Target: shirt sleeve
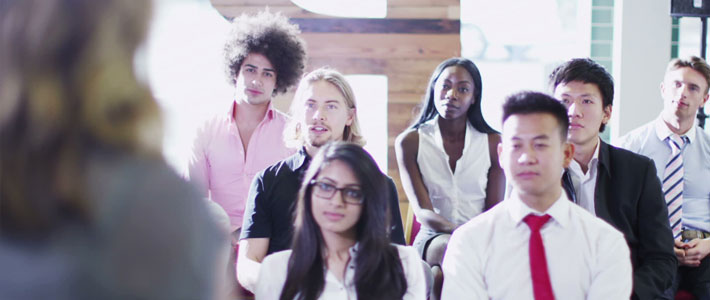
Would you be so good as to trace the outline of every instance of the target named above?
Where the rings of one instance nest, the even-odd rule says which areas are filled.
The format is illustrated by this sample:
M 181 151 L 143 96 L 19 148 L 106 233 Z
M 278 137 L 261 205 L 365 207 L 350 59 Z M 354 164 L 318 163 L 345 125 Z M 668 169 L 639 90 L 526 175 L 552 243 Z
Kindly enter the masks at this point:
M 631 297 L 632 285 L 632 269 L 629 249 L 622 235 L 617 232 L 605 232 L 600 235 L 599 240 L 596 244 L 598 254 L 593 268 L 592 281 L 587 294 L 587 299 L 628 299 Z
M 268 184 L 269 180 L 265 180 L 270 169 L 266 169 L 255 176 L 252 182 L 246 202 L 241 234 L 239 239 L 254 238 L 270 238 L 272 235 L 272 228 L 271 215 L 269 207 L 269 202 L 271 195 L 271 188 L 273 185 Z
M 453 232 L 449 242 L 442 266 L 445 280 L 443 286 L 441 299 L 449 299 L 453 300 L 464 299 L 489 299 L 489 297 L 484 280 L 483 265 L 481 258 L 481 253 L 466 244 L 467 239 L 465 235 L 466 231 L 457 230 Z
M 210 183 L 209 174 L 209 161 L 205 149 L 207 143 L 206 140 L 206 126 L 197 132 L 195 139 L 193 142 L 192 153 L 188 163 L 188 178 L 193 184 L 201 196 L 205 198 L 209 196 L 208 192 Z
M 427 293 L 426 281 L 424 273 L 424 267 L 429 267 L 420 259 L 418 254 L 414 248 L 407 246 L 398 246 L 399 254 L 404 270 L 406 270 L 407 286 L 407 291 L 402 300 L 423 300 L 427 299 Z
M 275 253 L 266 257 L 262 263 L 255 291 L 254 292 L 255 299 L 274 300 L 279 299 L 286 279 L 288 260 L 289 260 L 291 251 L 284 251 Z
M 398 194 L 394 183 L 392 179 L 387 176 L 390 197 L 389 198 L 389 202 L 391 214 L 391 224 L 390 237 L 392 242 L 401 245 L 406 245 L 405 239 L 404 235 L 403 224 L 400 211 Z

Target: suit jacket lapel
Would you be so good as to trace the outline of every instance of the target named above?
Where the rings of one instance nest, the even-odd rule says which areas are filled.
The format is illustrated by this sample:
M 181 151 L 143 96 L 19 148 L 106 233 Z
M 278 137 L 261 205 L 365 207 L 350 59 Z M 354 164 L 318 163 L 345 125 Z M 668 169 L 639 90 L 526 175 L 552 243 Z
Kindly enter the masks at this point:
M 562 186 L 564 190 L 567 195 L 568 199 L 574 203 L 578 203 L 576 197 L 576 193 L 571 176 L 569 172 L 570 172 L 568 168 L 566 168 L 563 173 L 562 180 Z
M 599 154 L 598 158 L 597 175 L 597 179 L 595 189 L 595 210 L 596 216 L 606 220 L 610 218 L 608 201 L 612 201 L 610 196 L 613 188 L 610 167 L 610 146 L 602 141 L 600 140 Z

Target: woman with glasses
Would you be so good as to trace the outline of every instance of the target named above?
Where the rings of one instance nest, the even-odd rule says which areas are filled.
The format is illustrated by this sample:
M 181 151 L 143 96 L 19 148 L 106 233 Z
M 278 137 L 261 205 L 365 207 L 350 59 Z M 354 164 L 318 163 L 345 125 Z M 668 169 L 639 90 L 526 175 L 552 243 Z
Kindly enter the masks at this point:
M 294 238 L 291 250 L 274 253 L 264 259 L 256 291 L 256 299 L 426 299 L 426 289 L 421 260 L 413 248 L 391 244 L 386 232 L 389 227 L 389 214 L 387 181 L 370 155 L 359 146 L 349 143 L 340 142 L 329 144 L 320 150 L 306 172 L 297 203 Z

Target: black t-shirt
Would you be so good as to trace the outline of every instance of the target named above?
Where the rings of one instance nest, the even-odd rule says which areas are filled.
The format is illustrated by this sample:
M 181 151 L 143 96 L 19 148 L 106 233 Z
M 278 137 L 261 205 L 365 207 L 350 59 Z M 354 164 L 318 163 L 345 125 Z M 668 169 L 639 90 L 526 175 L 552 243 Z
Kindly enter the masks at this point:
M 293 216 L 302 179 L 311 161 L 304 148 L 295 154 L 267 168 L 255 176 L 250 189 L 245 211 L 243 224 L 240 239 L 251 238 L 270 238 L 267 255 L 282 250 L 290 249 L 293 226 Z M 391 178 L 387 177 L 390 193 L 389 202 L 391 214 L 391 227 L 390 237 L 393 242 L 404 246 L 405 242 L 396 188 Z

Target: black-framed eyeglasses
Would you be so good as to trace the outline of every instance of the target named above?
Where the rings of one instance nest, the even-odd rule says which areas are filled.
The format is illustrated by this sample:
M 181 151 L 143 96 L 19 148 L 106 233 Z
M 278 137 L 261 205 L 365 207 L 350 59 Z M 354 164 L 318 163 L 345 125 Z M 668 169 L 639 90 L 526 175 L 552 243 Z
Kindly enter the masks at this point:
M 314 179 L 309 182 L 313 187 L 313 194 L 318 197 L 330 200 L 334 196 L 336 191 L 340 191 L 342 198 L 346 203 L 351 204 L 362 204 L 364 200 L 364 196 L 362 192 L 359 188 L 345 187 L 339 188 L 332 184 L 326 182 L 318 181 Z

